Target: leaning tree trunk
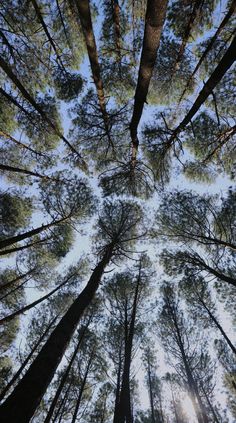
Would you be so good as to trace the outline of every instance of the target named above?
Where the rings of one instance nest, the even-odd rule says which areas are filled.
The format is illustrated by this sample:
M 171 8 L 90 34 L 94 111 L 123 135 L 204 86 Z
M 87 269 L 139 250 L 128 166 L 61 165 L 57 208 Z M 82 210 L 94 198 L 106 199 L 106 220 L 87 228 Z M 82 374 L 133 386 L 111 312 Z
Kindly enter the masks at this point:
M 178 104 L 180 104 L 180 103 L 184 97 L 194 77 L 201 65 L 212 48 L 217 38 L 222 31 L 233 15 L 236 9 L 236 0 L 233 0 L 229 9 L 227 13 L 218 28 L 213 36 L 210 40 L 210 41 L 199 60 L 192 73 L 180 98 Z
M 44 154 L 35 150 L 29 146 L 23 143 L 18 140 L 17 140 L 9 134 L 4 131 L 1 128 L 0 131 L 0 137 L 2 137 L 6 139 L 10 140 L 14 143 L 19 146 L 19 148 L 25 149 L 29 151 L 37 156 L 40 156 L 47 157 L 46 154 Z
M 191 120 L 198 111 L 209 95 L 211 95 L 214 89 L 224 76 L 233 64 L 236 58 L 236 38 L 235 36 L 230 46 L 225 53 L 220 62 L 212 74 L 204 85 L 197 98 L 193 104 L 191 108 L 187 114 L 181 122 L 173 132 L 167 143 L 167 149 L 172 145 L 179 133 L 183 131 L 187 125 L 191 122 Z
M 24 273 L 19 275 L 13 279 L 11 279 L 11 280 L 4 283 L 5 284 L 0 284 L 0 291 L 7 288 L 11 285 L 28 276 L 33 273 L 36 269 L 36 267 L 33 268 L 28 271 Z
M 14 74 L 12 70 L 2 57 L 0 57 L 0 68 L 5 72 L 8 77 L 17 88 L 22 95 L 31 105 L 39 114 L 44 120 L 52 129 L 57 136 L 65 143 L 74 154 L 76 154 L 81 161 L 81 162 L 85 167 L 85 164 L 81 156 L 60 131 L 57 126 L 47 115 L 43 110 L 39 104 L 38 104 L 27 90 L 22 84 L 18 78 L 17 75 Z
M 196 260 L 196 263 L 198 266 L 199 264 L 201 269 L 206 271 L 210 273 L 212 275 L 224 282 L 226 282 L 235 287 L 236 287 L 236 279 L 235 279 L 220 272 L 208 265 L 204 261 L 200 260 Z
M 91 302 L 97 290 L 105 268 L 108 264 L 112 256 L 115 243 L 113 242 L 107 248 L 102 259 L 95 268 L 86 286 L 81 293 L 69 308 L 54 330 L 23 378 L 21 380 L 12 393 L 0 407 L 0 419 L 1 423 L 8 423 L 13 421 L 17 414 L 17 423 L 28 423 L 31 419 L 53 377 L 74 332 L 85 310 Z
M 21 241 L 32 237 L 46 230 L 51 227 L 59 224 L 65 221 L 68 217 L 64 217 L 64 218 L 57 220 L 54 221 L 48 224 L 44 225 L 41 226 L 31 230 L 17 235 L 9 238 L 4 239 L 0 241 L 0 249 L 2 249 Z
M 114 150 L 113 142 L 110 136 L 109 121 L 109 117 L 106 108 L 105 96 L 104 91 L 99 62 L 95 38 L 93 30 L 89 0 L 84 0 L 82 1 L 78 0 L 74 0 L 76 7 L 78 11 L 80 21 L 83 32 L 88 54 L 88 56 L 92 72 L 93 78 L 97 93 L 98 100 L 103 119 L 105 130 L 109 143 L 113 150 Z
M 175 72 L 179 69 L 184 53 L 187 43 L 191 35 L 191 32 L 193 28 L 196 17 L 202 6 L 204 2 L 204 0 L 195 0 L 194 2 L 192 11 L 190 15 L 189 20 L 185 29 L 180 47 L 178 53 L 174 67 L 174 72 L 173 70 L 172 79 L 174 76 Z
M 224 330 L 209 308 L 207 306 L 205 302 L 201 299 L 200 298 L 200 303 L 201 303 L 203 308 L 205 309 L 208 314 L 209 317 L 217 328 L 218 328 L 222 335 L 229 347 L 236 356 L 236 349 L 226 334 Z
M 7 172 L 17 173 L 29 176 L 33 176 L 37 178 L 42 178 L 40 179 L 55 181 L 57 182 L 59 180 L 52 177 L 45 175 L 43 175 L 37 172 L 31 171 L 27 169 L 17 168 L 19 167 L 14 167 L 9 165 L 5 165 L 1 163 L 0 164 L 0 171 Z
M 86 331 L 89 325 L 90 321 L 90 318 L 79 337 L 79 339 L 75 349 L 70 360 L 65 372 L 64 372 L 59 384 L 56 392 L 46 417 L 44 423 L 50 423 L 57 403 L 64 386 L 69 374 L 75 359 L 80 347 L 84 337 Z
M 160 42 L 161 35 L 165 19 L 168 0 L 148 0 L 145 19 L 145 26 L 142 50 L 137 84 L 134 99 L 134 104 L 133 113 L 130 125 L 131 145 L 131 161 L 134 167 L 135 166 L 139 142 L 137 134 L 139 124 L 142 114 L 145 101 L 146 102 L 149 86 L 155 63 Z
M 45 238 L 29 243 L 25 245 L 8 249 L 0 250 L 0 256 L 11 254 L 17 252 L 22 251 L 31 247 L 35 247 L 33 246 L 44 243 L 49 240 L 52 239 L 52 236 Z
M 121 52 L 121 39 L 120 20 L 120 10 L 119 1 L 117 0 L 111 0 L 112 4 L 112 9 L 114 29 L 115 36 L 116 50 L 117 58 L 119 65 L 119 69 L 120 75 L 121 77 L 121 59 L 122 61 Z
M 22 363 L 20 367 L 6 386 L 3 390 L 0 395 L 0 401 L 2 401 L 15 382 L 19 377 L 29 362 L 31 358 L 41 343 L 48 333 L 55 322 L 58 316 L 56 316 L 49 324 L 46 329 L 40 337 L 26 358 Z
M 83 379 L 79 390 L 79 394 L 77 399 L 75 409 L 72 418 L 71 423 L 75 423 L 76 422 L 79 409 L 84 391 L 91 365 L 93 360 L 93 357 L 94 351 L 90 356 L 88 361 Z
M 64 71 L 66 74 L 66 70 L 61 60 L 60 54 L 58 52 L 55 44 L 51 36 L 47 26 L 44 20 L 41 12 L 36 0 L 31 0 L 31 2 L 33 6 L 38 20 L 42 26 L 42 27 L 51 46 L 56 56 L 58 62 L 61 67 Z
M 66 285 L 69 281 L 74 275 L 75 274 L 72 274 L 65 280 L 55 288 L 47 294 L 40 298 L 16 311 L 11 314 L 6 316 L 1 319 L 0 320 L 0 326 L 5 323 L 24 313 L 29 310 L 35 307 L 36 306 L 49 298 L 61 288 Z

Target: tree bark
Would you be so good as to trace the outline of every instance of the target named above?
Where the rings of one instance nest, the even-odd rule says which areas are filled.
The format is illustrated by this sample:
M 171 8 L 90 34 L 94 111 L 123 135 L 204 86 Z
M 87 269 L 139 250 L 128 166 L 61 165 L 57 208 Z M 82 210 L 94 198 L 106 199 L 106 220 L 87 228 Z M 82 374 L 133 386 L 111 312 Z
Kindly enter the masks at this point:
M 220 81 L 233 64 L 236 58 L 236 38 L 235 36 L 229 47 L 220 61 L 218 65 L 215 69 L 212 74 L 204 85 L 197 98 L 193 104 L 191 108 L 187 114 L 181 122 L 173 132 L 167 143 L 167 148 L 170 147 L 180 132 L 182 132 L 187 125 L 191 122 L 191 120 L 198 111 L 202 105 Z
M 54 181 L 58 181 L 58 179 L 45 175 L 39 174 L 41 173 L 31 171 L 27 169 L 17 168 L 19 167 L 14 167 L 9 165 L 5 165 L 1 163 L 0 164 L 0 170 L 4 172 L 10 172 L 23 174 L 29 176 L 35 176 L 33 177 Z
M 88 361 L 82 383 L 79 390 L 79 394 L 76 403 L 76 405 L 71 422 L 71 423 L 75 423 L 77 418 L 77 416 L 79 409 L 81 403 L 82 397 L 86 383 L 89 371 L 92 363 L 93 357 L 93 353 L 91 353 L 91 354 Z
M 2 249 L 21 241 L 34 236 L 42 232 L 51 227 L 59 224 L 65 221 L 68 217 L 65 217 L 58 220 L 56 220 L 50 223 L 31 230 L 24 233 L 19 234 L 15 236 L 1 240 L 0 241 L 0 249 Z
M 43 110 L 36 102 L 29 92 L 27 91 L 18 78 L 13 72 L 12 70 L 2 57 L 0 57 L 0 65 L 1 69 L 5 72 L 8 77 L 17 88 L 22 95 L 40 115 L 45 121 L 53 130 L 56 135 L 65 143 L 74 154 L 76 154 L 81 161 L 81 162 L 85 167 L 85 163 L 83 160 L 81 156 L 77 151 L 64 136 L 60 131 L 56 125 L 51 120 Z
M 55 44 L 51 36 L 47 26 L 44 20 L 41 12 L 36 0 L 31 0 L 31 2 L 33 6 L 38 20 L 42 26 L 42 27 L 53 50 L 56 56 L 57 60 L 61 67 L 64 71 L 66 74 L 66 70 L 61 60 L 61 58 L 57 51 L 56 45 Z
M 120 73 L 121 71 L 121 39 L 120 20 L 120 12 L 119 1 L 117 0 L 110 0 L 112 1 L 113 15 L 113 20 L 115 36 L 116 48 L 117 58 L 120 68 Z
M 1 319 L 0 320 L 0 326 L 5 323 L 13 319 L 17 316 L 22 314 L 49 298 L 55 293 L 62 287 L 68 283 L 70 279 L 74 276 L 74 274 L 70 276 L 55 288 L 47 294 L 35 301 L 18 310 L 7 316 Z
M 40 337 L 26 358 L 23 362 L 18 370 L 14 375 L 10 381 L 7 385 L 2 391 L 0 395 L 0 401 L 2 401 L 10 389 L 14 384 L 17 379 L 18 379 L 22 372 L 25 368 L 33 355 L 41 343 L 48 333 L 51 328 L 55 322 L 58 316 L 56 316 L 49 324 L 46 329 Z
M 58 387 L 50 407 L 46 417 L 44 423 L 50 423 L 58 400 L 62 391 L 71 369 L 84 337 L 86 331 L 89 325 L 91 319 L 90 318 L 88 322 L 86 325 L 83 330 L 81 335 L 79 336 L 79 340 L 70 360 L 70 361 L 61 379 Z
M 115 245 L 113 241 L 109 246 L 105 252 L 103 257 L 94 270 L 86 286 L 70 307 L 56 327 L 32 364 L 13 392 L 0 407 L 0 419 L 1 423 L 8 423 L 15 420 L 14 419 L 17 414 L 17 423 L 28 423 L 32 417 L 53 377 L 79 321 L 85 310 L 91 302 L 97 290 L 105 268 L 108 264 L 112 256 Z
M 0 291 L 7 288 L 11 285 L 28 276 L 33 273 L 36 268 L 35 267 L 29 270 L 29 271 L 24 273 L 24 274 L 19 275 L 13 279 L 3 284 L 0 284 Z
M 116 415 L 114 415 L 114 423 L 133 423 L 133 419 L 132 414 L 130 396 L 130 370 L 132 354 L 133 340 L 134 335 L 136 314 L 138 301 L 139 288 L 140 284 L 140 268 L 136 286 L 133 303 L 132 310 L 131 318 L 128 331 L 128 335 L 125 344 L 125 349 L 124 366 L 121 385 L 120 396 L 119 402 Z
M 200 264 L 200 265 L 204 271 L 205 270 L 219 279 L 230 284 L 231 285 L 236 286 L 236 279 L 230 277 L 218 271 L 210 266 L 207 265 L 204 261 L 196 259 L 196 264 Z
M 131 145 L 131 161 L 135 167 L 139 142 L 137 134 L 139 124 L 148 92 L 150 82 L 155 64 L 161 36 L 166 14 L 168 0 L 148 0 L 145 19 L 145 25 L 143 43 L 138 78 L 134 99 L 134 104 L 133 113 L 130 125 Z
M 203 307 L 207 312 L 210 318 L 213 322 L 217 328 L 218 328 L 225 340 L 228 345 L 234 354 L 236 355 L 236 349 L 228 337 L 220 324 L 211 311 L 207 306 L 205 302 L 201 299 L 199 300 Z
M 36 245 L 44 243 L 52 238 L 51 236 L 40 240 L 35 241 L 19 247 L 9 248 L 11 249 L 1 250 L 0 252 L 0 256 L 8 255 L 9 254 L 24 250 L 28 248 L 32 247 Z
M 114 421 L 115 415 L 117 415 L 120 398 L 120 391 L 121 377 L 122 363 L 122 359 L 121 355 L 122 351 L 122 343 L 119 350 L 119 359 L 117 375 L 116 389 L 115 398 L 115 402 L 113 419 L 113 423 L 115 423 L 115 419 Z
M 109 121 L 109 117 L 106 108 L 104 89 L 102 80 L 101 75 L 100 65 L 99 64 L 96 43 L 93 30 L 89 0 L 84 0 L 82 1 L 78 0 L 74 0 L 76 7 L 78 11 L 80 21 L 83 32 L 86 45 L 93 78 L 97 93 L 98 100 L 103 119 L 105 131 L 110 145 L 114 150 L 113 142 L 110 136 Z
M 21 148 L 24 149 L 26 149 L 37 156 L 41 156 L 46 157 L 46 155 L 33 149 L 27 145 L 17 140 L 9 134 L 8 134 L 4 131 L 1 128 L 0 131 L 0 137 L 2 137 L 6 139 L 10 140 Z
M 198 70 L 205 59 L 209 52 L 212 48 L 218 36 L 222 31 L 233 15 L 236 9 L 236 0 L 233 0 L 227 13 L 213 36 L 210 40 L 200 59 L 194 69 L 190 77 L 182 94 L 178 103 L 179 104 L 181 102 L 193 79 Z
M 183 55 L 193 27 L 195 19 L 196 19 L 198 13 L 202 6 L 204 2 L 204 0 L 195 0 L 193 4 L 193 8 L 187 25 L 185 29 L 180 47 L 175 64 L 174 68 L 174 72 L 172 76 L 172 79 L 175 73 L 179 68 Z
M 153 390 L 151 378 L 151 372 L 150 361 L 149 354 L 147 357 L 148 367 L 147 371 L 148 375 L 149 394 L 150 402 L 151 413 L 151 417 L 152 423 L 156 423 L 155 418 L 154 400 L 153 397 Z

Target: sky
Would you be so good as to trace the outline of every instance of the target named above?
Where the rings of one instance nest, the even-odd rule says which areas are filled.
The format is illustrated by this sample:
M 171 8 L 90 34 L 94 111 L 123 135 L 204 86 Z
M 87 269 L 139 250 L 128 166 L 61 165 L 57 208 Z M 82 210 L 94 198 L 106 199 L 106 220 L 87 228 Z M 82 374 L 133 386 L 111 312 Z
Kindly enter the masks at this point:
M 170 182 L 168 185 L 168 190 L 177 189 L 186 189 L 197 192 L 200 194 L 219 194 L 223 196 L 226 194 L 228 187 L 233 184 L 227 177 L 219 175 L 213 184 L 191 182 L 184 177 L 183 173 L 179 173 L 173 172 Z M 94 254 L 91 250 L 92 244 L 91 235 L 95 218 L 93 218 L 81 227 L 76 235 L 73 247 L 60 264 L 58 268 L 59 272 L 63 273 L 68 266 L 76 263 L 81 255 L 89 256 L 93 260 Z M 139 381 L 140 399 L 141 403 L 145 408 L 149 406 L 148 394 L 144 382 L 144 370 L 140 367 L 141 361 L 140 352 L 136 358 L 133 367 L 133 372 L 137 371 L 136 375 Z M 222 304 L 218 303 L 218 310 L 221 316 L 222 323 L 229 335 L 231 339 L 236 339 L 229 316 L 224 310 Z M 156 341 L 158 370 L 161 376 L 170 369 L 163 354 L 163 350 L 160 344 Z M 67 113 L 67 107 L 65 103 L 61 104 L 61 113 L 64 133 L 67 134 L 70 128 L 70 120 Z M 183 399 L 183 406 L 189 417 L 189 423 L 196 423 L 191 402 L 186 395 Z M 215 15 L 215 28 L 222 19 L 222 15 L 226 5 L 226 1 L 221 1 L 218 5 Z M 158 111 L 158 107 L 145 106 L 140 126 L 141 129 L 143 123 L 148 121 L 150 117 L 150 112 Z M 80 72 L 87 80 L 91 81 L 91 73 L 87 59 L 85 59 L 81 67 Z M 42 295 L 42 293 L 28 287 L 26 298 L 26 302 L 29 303 Z M 35 213 L 32 220 L 32 226 L 36 227 L 45 222 L 43 215 L 40 213 Z M 101 194 L 98 186 L 97 175 L 95 175 L 89 180 L 95 192 L 99 197 Z M 148 203 L 148 207 L 152 210 L 157 208 L 159 201 L 159 197 L 156 193 Z M 156 248 L 150 244 L 145 246 L 151 258 L 156 262 Z M 16 342 L 16 348 L 23 348 L 25 340 L 24 333 L 20 333 Z M 101 30 L 101 20 L 99 17 L 94 28 L 97 40 Z M 225 395 L 221 393 L 221 389 L 219 389 L 216 396 L 217 399 L 224 407 L 225 403 Z M 32 311 L 22 318 L 23 327 L 26 327 Z M 11 257 L 5 260 L 4 264 L 14 265 L 14 258 Z M 10 187 L 2 178 L 1 183 L 1 188 Z M 161 271 L 160 266 L 156 264 L 157 275 Z M 170 397 L 170 391 L 167 395 L 167 402 Z M 31 190 L 34 195 L 34 185 Z M 196 92 L 191 97 L 195 98 Z M 208 37 L 209 33 L 203 36 Z M 231 418 L 230 423 L 234 423 Z

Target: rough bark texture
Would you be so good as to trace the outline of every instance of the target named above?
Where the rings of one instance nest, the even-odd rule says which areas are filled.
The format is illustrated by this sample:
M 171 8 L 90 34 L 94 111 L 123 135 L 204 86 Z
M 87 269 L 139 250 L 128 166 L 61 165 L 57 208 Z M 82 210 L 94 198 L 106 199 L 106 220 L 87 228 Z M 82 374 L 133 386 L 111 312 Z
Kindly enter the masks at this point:
M 193 78 L 197 72 L 203 62 L 211 49 L 213 46 L 217 38 L 235 12 L 236 8 L 236 0 L 233 0 L 227 13 L 213 36 L 210 40 L 210 41 L 202 55 L 192 73 L 180 98 L 179 103 L 180 105 L 180 103 L 185 95 L 185 94 L 189 87 Z
M 142 115 L 144 105 L 148 92 L 149 86 L 153 71 L 156 59 L 163 27 L 165 19 L 168 0 L 148 0 L 145 21 L 145 26 L 142 50 L 137 84 L 135 93 L 133 113 L 130 125 L 131 143 L 131 160 L 135 166 L 139 141 L 138 140 L 137 132 L 139 123 Z
M 58 324 L 32 364 L 13 392 L 0 407 L 0 419 L 1 423 L 5 423 L 14 422 L 17 415 L 17 423 L 28 423 L 32 417 L 53 377 L 81 317 L 88 306 L 91 302 L 99 285 L 103 273 L 106 266 L 109 262 L 112 256 L 114 244 L 111 244 L 105 253 L 102 259 L 95 268 L 85 288 L 73 303 Z

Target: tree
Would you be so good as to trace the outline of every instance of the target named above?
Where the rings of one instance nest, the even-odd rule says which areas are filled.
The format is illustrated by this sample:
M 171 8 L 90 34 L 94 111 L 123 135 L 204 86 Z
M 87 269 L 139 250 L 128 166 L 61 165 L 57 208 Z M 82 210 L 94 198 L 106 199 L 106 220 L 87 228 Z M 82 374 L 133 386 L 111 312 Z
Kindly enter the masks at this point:
M 133 167 L 135 167 L 136 163 L 138 147 L 139 143 L 137 135 L 138 125 L 141 118 L 144 105 L 148 92 L 148 90 L 155 62 L 160 41 L 161 34 L 165 19 L 167 5 L 167 1 L 161 2 L 157 0 L 149 0 L 147 4 L 142 52 L 141 55 L 138 79 L 134 100 L 134 107 L 130 125 L 131 143 L 131 162 Z
M 216 197 L 204 196 L 200 196 L 189 191 L 173 191 L 170 193 L 164 193 L 160 207 L 156 215 L 156 219 L 157 235 L 171 238 L 181 242 L 192 244 L 195 242 L 205 247 L 209 250 L 212 246 L 216 248 L 224 248 L 235 251 L 236 247 L 234 243 L 234 218 L 231 212 L 225 220 L 221 212 L 227 205 L 233 192 L 229 192 L 229 197 L 221 198 L 221 205 L 219 205 Z
M 208 374 L 206 373 L 208 356 L 203 349 L 199 351 L 197 349 L 197 343 L 200 343 L 198 338 L 196 342 L 196 334 L 194 334 L 193 327 L 187 324 L 182 312 L 178 298 L 175 295 L 173 289 L 170 285 L 165 285 L 163 289 L 164 298 L 163 305 L 160 316 L 160 332 L 165 349 L 169 353 L 176 359 L 175 369 L 181 378 L 181 383 L 187 386 L 190 397 L 193 404 L 198 422 L 208 422 L 208 419 L 205 405 L 201 395 L 201 384 L 207 383 Z M 203 381 L 200 377 L 199 373 L 205 374 Z M 195 336 L 195 343 L 190 337 Z
M 95 293 L 99 286 L 100 280 L 105 268 L 113 257 L 121 257 L 125 250 L 125 246 L 131 241 L 137 238 L 135 231 L 135 227 L 139 222 L 142 217 L 138 216 L 133 221 L 133 213 L 139 211 L 131 204 L 120 203 L 112 205 L 108 203 L 104 209 L 103 215 L 99 222 L 100 227 L 98 233 L 98 237 L 103 235 L 103 242 L 100 246 L 100 252 L 101 258 L 94 270 L 86 286 L 69 308 L 52 333 L 46 343 L 25 375 L 10 396 L 0 408 L 0 414 L 3 421 L 7 421 L 12 412 L 12 405 L 14 402 L 19 412 L 18 419 L 23 421 L 32 416 L 50 382 L 57 367 L 83 313 L 93 299 Z M 38 379 L 37 390 L 29 389 L 36 377 Z M 22 397 L 29 398 L 30 394 L 30 400 L 22 402 Z M 45 367 L 45 359 L 47 363 Z

